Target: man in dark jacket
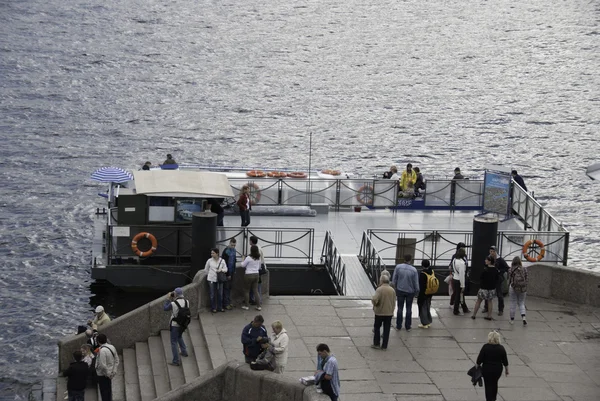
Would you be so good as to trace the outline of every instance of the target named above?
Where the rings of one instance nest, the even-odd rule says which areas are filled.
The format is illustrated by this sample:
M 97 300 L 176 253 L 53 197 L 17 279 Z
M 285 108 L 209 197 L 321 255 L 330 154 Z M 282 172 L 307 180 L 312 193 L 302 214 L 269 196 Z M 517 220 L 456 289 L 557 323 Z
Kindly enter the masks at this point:
M 528 191 L 523 179 L 518 173 L 517 170 L 512 170 L 511 174 L 513 179 L 523 190 L 527 192 Z
M 503 315 L 504 305 L 504 295 L 502 290 L 503 286 L 503 281 L 507 279 L 509 267 L 506 261 L 501 257 L 498 254 L 495 246 L 491 246 L 489 251 L 491 257 L 495 258 L 495 267 L 497 268 L 499 277 L 498 278 L 496 288 L 496 293 L 498 300 L 498 315 L 501 316 Z M 482 313 L 487 313 L 488 309 L 488 303 L 486 299 Z
M 237 242 L 235 238 L 232 238 L 229 243 L 228 247 L 224 249 L 221 258 L 226 262 L 228 271 L 227 272 L 227 279 L 228 281 L 224 283 L 223 290 L 223 304 L 225 309 L 229 310 L 233 308 L 231 296 L 232 285 L 236 268 L 237 258 L 236 244 Z
M 83 358 L 82 352 L 80 350 L 73 352 L 74 363 L 73 361 L 64 373 L 64 376 L 68 378 L 67 384 L 68 398 L 69 401 L 84 401 L 84 397 L 87 380 L 89 372 L 90 372 L 88 364 L 82 360 Z
M 430 265 L 430 261 L 426 259 L 421 261 L 422 270 L 419 275 L 419 285 L 420 291 L 417 300 L 420 321 L 419 328 L 428 328 L 432 322 L 432 318 L 430 309 L 433 294 L 426 294 L 428 279 L 430 276 L 435 274 Z
M 261 315 L 257 315 L 252 322 L 245 326 L 241 335 L 241 341 L 243 345 L 243 351 L 245 358 L 245 362 L 249 364 L 255 361 L 257 357 L 261 354 L 262 350 L 260 343 L 264 338 L 268 338 L 268 333 L 264 325 L 264 319 Z

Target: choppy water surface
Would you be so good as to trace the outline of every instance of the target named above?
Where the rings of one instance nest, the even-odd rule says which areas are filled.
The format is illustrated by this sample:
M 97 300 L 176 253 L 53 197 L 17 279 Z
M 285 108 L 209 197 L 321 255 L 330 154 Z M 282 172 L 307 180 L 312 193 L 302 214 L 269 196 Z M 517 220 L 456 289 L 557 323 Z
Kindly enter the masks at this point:
M 544 206 L 571 230 L 570 266 L 594 269 L 599 238 L 598 184 L 584 177 L 585 166 L 598 161 L 598 131 L 600 126 L 599 23 L 600 6 L 594 1 L 441 1 L 337 0 L 188 2 L 184 1 L 78 1 L 0 0 L 0 171 L 2 187 L 0 194 L 0 256 L 3 264 L 0 279 L 0 397 L 7 400 L 25 396 L 29 383 L 56 372 L 56 340 L 90 315 L 89 263 L 92 208 L 103 205 L 96 194 L 100 188 L 87 178 L 95 168 L 113 164 L 134 170 L 147 160 L 159 163 L 170 152 L 177 160 L 241 165 L 308 166 L 308 132 L 313 132 L 313 165 L 367 174 L 410 161 L 427 174 L 449 174 L 456 165 L 469 174 L 480 173 L 487 163 L 516 167 Z

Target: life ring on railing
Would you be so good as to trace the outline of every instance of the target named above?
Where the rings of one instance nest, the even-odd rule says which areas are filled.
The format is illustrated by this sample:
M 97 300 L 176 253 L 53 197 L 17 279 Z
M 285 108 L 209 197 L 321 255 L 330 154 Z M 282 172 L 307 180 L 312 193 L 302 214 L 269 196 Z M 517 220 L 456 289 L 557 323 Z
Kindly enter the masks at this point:
M 367 184 L 362 186 L 357 190 L 356 200 L 357 199 L 360 204 L 367 206 L 369 206 L 373 204 L 373 188 L 371 185 Z
M 323 174 L 334 176 L 338 176 L 341 175 L 341 171 L 337 170 L 325 169 L 320 172 Z
M 261 192 L 260 188 L 256 183 L 252 182 L 248 182 L 246 185 L 248 186 L 250 190 L 249 195 L 251 205 L 255 205 L 259 203 L 261 198 Z
M 141 232 L 134 236 L 131 242 L 131 247 L 133 251 L 137 256 L 142 257 L 147 256 L 151 256 L 157 248 L 157 240 L 154 235 L 147 232 Z M 151 243 L 151 248 L 147 251 L 142 251 L 138 248 L 137 242 L 143 238 L 147 238 Z
M 266 173 L 264 171 L 260 170 L 251 170 L 246 173 L 246 175 L 249 177 L 265 177 L 266 175 Z
M 287 177 L 287 173 L 280 171 L 271 171 L 267 173 L 268 178 L 269 177 L 279 178 L 283 178 Z
M 545 248 L 543 242 L 539 240 L 528 240 L 524 245 L 522 251 L 523 255 L 527 261 L 532 262 L 539 262 L 544 258 L 545 254 Z M 535 257 L 530 256 L 529 253 L 530 249 L 535 250 L 536 246 L 540 248 L 539 254 Z
M 287 173 L 287 176 L 291 178 L 306 178 L 307 176 L 307 174 L 303 172 L 289 172 L 291 173 Z

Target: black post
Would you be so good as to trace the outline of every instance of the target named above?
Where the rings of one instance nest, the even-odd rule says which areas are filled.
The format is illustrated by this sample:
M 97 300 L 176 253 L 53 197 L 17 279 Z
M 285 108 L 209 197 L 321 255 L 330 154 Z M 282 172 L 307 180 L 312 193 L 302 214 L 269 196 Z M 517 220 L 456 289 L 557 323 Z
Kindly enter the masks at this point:
M 205 212 L 201 212 L 193 213 L 192 218 L 192 246 L 191 269 L 190 274 L 192 279 L 198 271 L 203 269 L 207 260 L 210 258 L 210 249 L 216 247 L 217 237 L 217 214 L 207 211 Z
M 479 288 L 479 278 L 485 265 L 485 259 L 489 254 L 489 249 L 491 245 L 498 246 L 496 243 L 498 230 L 498 217 L 494 215 L 483 216 L 476 216 L 473 221 L 473 239 L 470 265 L 471 269 L 471 273 L 470 277 L 471 283 L 469 291 L 471 295 L 476 294 Z

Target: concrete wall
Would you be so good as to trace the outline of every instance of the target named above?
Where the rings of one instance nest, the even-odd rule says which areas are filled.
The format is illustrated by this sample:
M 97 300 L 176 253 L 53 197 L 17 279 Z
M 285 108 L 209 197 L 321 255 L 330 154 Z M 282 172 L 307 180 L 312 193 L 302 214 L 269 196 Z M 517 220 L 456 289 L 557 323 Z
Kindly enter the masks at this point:
M 232 361 L 217 368 L 209 373 L 198 378 L 192 382 L 171 391 L 156 400 L 161 401 L 175 401 L 192 400 L 215 401 L 236 401 L 240 400 L 249 401 L 328 401 L 329 397 L 317 393 L 314 386 L 304 386 L 298 380 L 267 371 L 252 371 L 247 363 Z
M 600 307 L 600 274 L 596 272 L 570 268 L 558 265 L 554 265 L 539 263 L 535 263 L 528 266 L 529 280 L 528 291 L 528 295 L 543 297 Z
M 101 327 L 99 331 L 107 335 L 110 343 L 114 345 L 119 353 L 125 348 L 133 348 L 136 342 L 146 342 L 150 336 L 157 335 L 163 330 L 168 329 L 171 313 L 163 311 L 163 305 L 166 298 L 166 293 L 165 296 L 155 300 L 113 320 L 109 323 Z M 200 270 L 194 278 L 192 283 L 184 287 L 184 295 L 190 302 L 191 316 L 197 316 L 200 307 L 210 307 L 210 301 L 205 272 Z M 88 340 L 84 334 L 65 337 L 58 341 L 59 354 L 58 359 L 60 372 L 66 369 L 72 360 L 72 353 Z M 234 285 L 234 301 L 238 302 L 243 296 L 243 274 L 236 275 Z M 263 283 L 262 288 L 263 296 L 268 296 L 269 280 L 268 274 L 263 276 Z M 244 269 L 238 270 L 243 273 Z

